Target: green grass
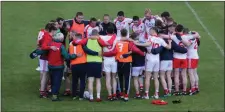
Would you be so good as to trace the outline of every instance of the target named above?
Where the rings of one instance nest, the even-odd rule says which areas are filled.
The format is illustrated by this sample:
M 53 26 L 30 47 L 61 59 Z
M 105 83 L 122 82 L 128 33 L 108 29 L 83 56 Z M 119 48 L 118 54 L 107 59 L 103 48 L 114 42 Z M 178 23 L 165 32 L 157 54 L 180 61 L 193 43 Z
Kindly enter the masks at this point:
M 224 111 L 224 58 L 211 39 L 198 22 L 184 2 L 2 2 L 2 78 L 2 111 L 189 111 Z M 31 51 L 35 48 L 37 35 L 38 31 L 43 28 L 46 22 L 59 16 L 66 18 L 73 18 L 77 11 L 82 11 L 85 15 L 85 19 L 88 19 L 93 16 L 98 18 L 102 18 L 103 14 L 108 13 L 114 18 L 119 10 L 125 11 L 125 15 L 128 17 L 135 15 L 142 17 L 145 8 L 151 8 L 154 14 L 159 14 L 164 11 L 168 10 L 176 21 L 183 24 L 191 29 L 198 31 L 202 35 L 201 44 L 199 52 L 200 58 L 200 64 L 198 70 L 200 78 L 200 85 L 201 93 L 195 96 L 189 96 L 183 97 L 182 103 L 177 105 L 172 104 L 171 101 L 175 99 L 175 97 L 170 97 L 165 100 L 169 102 L 169 104 L 165 106 L 155 106 L 150 104 L 151 100 L 140 100 L 132 99 L 127 103 L 120 101 L 112 102 L 104 101 L 101 103 L 90 103 L 87 101 L 73 101 L 69 98 L 65 97 L 63 102 L 51 102 L 50 100 L 38 98 L 39 80 L 39 73 L 35 71 L 37 64 L 37 60 L 31 60 L 28 56 Z M 191 2 L 190 4 L 196 11 L 202 21 L 218 41 L 221 46 L 224 47 L 224 2 Z M 107 94 L 104 85 L 103 87 L 102 94 L 103 98 L 106 98 Z M 134 89 L 132 85 L 131 92 L 132 96 L 134 93 Z M 103 79 L 102 84 L 106 83 Z

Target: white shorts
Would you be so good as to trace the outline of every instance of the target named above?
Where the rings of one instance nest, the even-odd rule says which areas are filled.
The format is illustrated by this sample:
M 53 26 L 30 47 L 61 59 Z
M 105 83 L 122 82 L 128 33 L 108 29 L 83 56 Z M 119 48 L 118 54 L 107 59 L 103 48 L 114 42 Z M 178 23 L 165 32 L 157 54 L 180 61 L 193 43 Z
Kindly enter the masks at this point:
M 132 67 L 132 76 L 136 76 L 136 77 L 142 74 L 144 70 L 144 66 L 140 67 Z
M 167 60 L 169 61 L 161 61 L 160 64 L 160 71 L 171 71 L 173 68 L 173 61 L 171 60 Z
M 159 60 L 147 60 L 146 63 L 146 67 L 145 71 L 152 72 L 159 72 L 159 68 L 160 64 Z
M 103 71 L 109 73 L 117 73 L 117 62 L 114 60 L 110 60 L 104 59 L 103 64 Z
M 44 72 L 42 71 L 46 72 L 50 71 L 48 69 L 48 61 L 46 60 L 39 59 L 40 72 Z

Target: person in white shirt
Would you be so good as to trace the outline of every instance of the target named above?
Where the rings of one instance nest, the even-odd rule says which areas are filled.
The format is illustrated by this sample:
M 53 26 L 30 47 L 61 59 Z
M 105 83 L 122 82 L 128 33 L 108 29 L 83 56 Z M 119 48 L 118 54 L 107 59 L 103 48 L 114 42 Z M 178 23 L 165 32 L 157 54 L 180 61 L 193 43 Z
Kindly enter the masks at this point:
M 142 23 L 138 16 L 133 16 L 133 23 L 131 23 L 130 27 L 132 31 L 133 32 L 137 34 L 137 37 L 139 41 L 145 42 L 145 36 L 144 38 L 145 34 L 145 27 L 144 23 Z
M 146 66 L 145 73 L 145 94 L 144 98 L 147 99 L 149 99 L 149 94 L 148 96 L 150 84 L 150 79 L 152 75 L 152 71 L 153 73 L 155 88 L 155 93 L 153 97 L 156 99 L 160 98 L 159 97 L 159 83 L 158 76 L 159 68 L 160 64 L 159 53 L 157 54 L 153 54 L 151 53 L 151 49 L 160 47 L 161 46 L 162 46 L 168 49 L 171 49 L 171 40 L 169 40 L 169 44 L 168 44 L 161 38 L 157 36 L 157 31 L 159 30 L 155 27 L 152 27 L 150 30 L 151 37 L 150 35 L 148 39 L 148 42 L 144 43 L 135 42 L 136 45 L 139 46 L 143 46 L 147 47 L 148 54 L 147 52 L 146 57 L 146 63 L 145 68 Z
M 150 9 L 146 9 L 145 12 L 145 16 L 142 21 L 144 23 L 146 32 L 145 37 L 146 39 L 150 34 L 150 29 L 153 27 L 155 27 L 155 18 L 152 14 L 151 16 L 151 10 Z
M 89 22 L 89 26 L 88 24 L 84 29 L 85 37 L 88 38 L 91 36 L 93 28 L 94 29 L 96 29 L 99 33 L 100 29 L 99 26 L 96 26 L 97 22 L 97 19 L 95 18 L 91 18 Z
M 130 18 L 125 18 L 124 16 L 124 12 L 122 11 L 120 11 L 117 13 L 117 17 L 114 21 L 115 26 L 116 24 L 117 32 L 117 37 L 119 38 L 118 41 L 121 37 L 121 31 L 122 29 L 126 29 L 128 31 L 127 38 L 129 38 L 129 26 L 132 22 L 133 20 Z

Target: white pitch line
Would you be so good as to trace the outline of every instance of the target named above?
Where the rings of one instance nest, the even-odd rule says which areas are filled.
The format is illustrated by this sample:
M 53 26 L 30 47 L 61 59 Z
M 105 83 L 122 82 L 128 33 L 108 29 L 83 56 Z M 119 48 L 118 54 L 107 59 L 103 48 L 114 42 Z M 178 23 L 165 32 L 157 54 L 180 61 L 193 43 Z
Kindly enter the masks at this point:
M 191 6 L 188 2 L 185 2 L 186 5 L 191 11 L 194 15 L 197 20 L 208 34 L 216 45 L 217 47 L 220 51 L 222 55 L 223 57 L 224 55 L 224 50 L 223 49 L 219 44 L 214 36 L 210 33 L 208 29 L 203 23 L 200 19 L 196 12 Z

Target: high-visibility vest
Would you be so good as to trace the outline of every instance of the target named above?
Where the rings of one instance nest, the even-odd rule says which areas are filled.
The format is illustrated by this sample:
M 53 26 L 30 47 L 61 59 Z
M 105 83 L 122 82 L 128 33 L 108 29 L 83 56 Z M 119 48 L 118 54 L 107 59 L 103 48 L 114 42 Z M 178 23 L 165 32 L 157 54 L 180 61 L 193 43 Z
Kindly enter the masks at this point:
M 97 52 L 102 51 L 102 49 L 97 40 L 92 39 L 88 39 L 87 46 L 88 48 L 92 50 Z M 87 62 L 102 62 L 102 57 L 89 55 L 87 53 Z
M 82 45 L 78 45 L 74 46 L 71 41 L 69 48 L 69 54 L 82 54 L 82 56 L 80 57 L 78 57 L 70 61 L 71 66 L 72 65 L 86 63 L 87 61 L 86 54 L 83 50 Z
M 116 44 L 116 48 L 117 52 L 116 59 L 118 62 L 132 62 L 132 56 L 128 56 L 127 58 L 120 58 L 120 56 L 129 52 L 129 42 L 123 41 L 121 41 Z

